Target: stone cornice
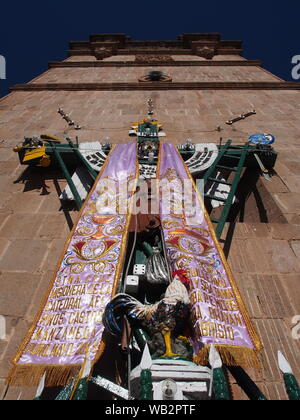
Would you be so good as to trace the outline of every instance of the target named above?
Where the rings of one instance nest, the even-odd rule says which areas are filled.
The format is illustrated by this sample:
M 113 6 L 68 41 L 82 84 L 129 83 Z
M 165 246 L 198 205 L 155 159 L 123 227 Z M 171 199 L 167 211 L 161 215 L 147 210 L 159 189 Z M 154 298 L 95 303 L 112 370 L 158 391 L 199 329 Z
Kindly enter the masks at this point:
M 210 59 L 215 55 L 243 55 L 242 41 L 222 41 L 220 34 L 215 33 L 209 34 L 191 33 L 193 34 L 184 34 L 179 36 L 176 41 L 132 41 L 129 37 L 124 34 L 99 34 L 91 35 L 89 41 L 74 41 L 70 42 L 69 56 L 80 55 L 93 55 L 99 60 L 110 55 L 127 54 L 127 55 L 136 54 L 169 54 L 178 55 L 189 54 L 201 56 Z
M 174 61 L 172 62 L 163 62 L 139 63 L 135 61 L 79 61 L 49 62 L 48 64 L 49 68 L 55 68 L 86 67 L 146 67 L 157 66 L 182 67 L 197 66 L 201 67 L 214 66 L 253 66 L 260 67 L 262 66 L 262 62 L 258 60 L 222 60 L 214 61 L 210 60 L 200 61 Z
M 113 55 L 124 55 L 147 54 L 159 54 L 182 55 L 194 55 L 194 52 L 190 49 L 178 49 L 180 48 L 172 49 L 149 49 L 137 48 L 133 49 L 126 48 L 122 49 L 117 49 Z M 238 55 L 242 56 L 243 52 L 243 49 L 221 48 L 217 48 L 215 55 Z M 71 56 L 94 55 L 92 48 L 86 49 L 81 48 L 68 50 L 68 55 Z
M 130 91 L 157 90 L 300 90 L 300 83 L 296 82 L 283 82 L 277 81 L 279 82 L 171 82 L 173 83 L 165 82 L 122 83 L 39 83 L 19 84 L 10 88 L 11 91 L 94 91 L 119 91 L 126 90 Z

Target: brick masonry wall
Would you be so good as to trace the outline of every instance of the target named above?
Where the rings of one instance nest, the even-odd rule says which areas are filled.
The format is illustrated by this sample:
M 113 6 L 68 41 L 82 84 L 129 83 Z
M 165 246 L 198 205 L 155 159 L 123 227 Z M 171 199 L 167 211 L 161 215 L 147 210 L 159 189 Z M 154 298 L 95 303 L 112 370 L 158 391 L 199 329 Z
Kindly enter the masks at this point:
M 194 55 L 173 55 L 172 58 L 176 61 L 208 61 L 203 57 L 202 57 Z M 219 55 L 215 55 L 212 59 L 212 61 L 231 60 L 245 60 L 244 58 L 238 55 L 225 55 L 217 54 Z
M 27 399 L 33 398 L 34 389 L 5 388 L 4 381 L 12 358 L 32 321 L 48 285 L 72 223 L 76 220 L 77 212 L 67 208 L 62 208 L 58 198 L 66 183 L 59 171 L 31 170 L 19 165 L 17 156 L 11 149 L 24 137 L 45 132 L 61 137 L 78 135 L 80 141 L 101 140 L 108 135 L 113 143 L 127 143 L 130 124 L 144 117 L 147 111 L 146 101 L 150 96 L 155 104 L 156 116 L 162 121 L 170 142 L 179 143 L 190 137 L 195 142 L 219 142 L 220 134 L 225 139 L 230 138 L 238 143 L 244 143 L 250 134 L 257 132 L 270 132 L 276 136 L 276 149 L 279 153 L 272 184 L 261 180 L 288 223 L 284 224 L 237 223 L 229 253 L 229 262 L 235 274 L 251 316 L 262 338 L 265 348 L 262 354 L 263 372 L 249 372 L 270 399 L 286 399 L 282 378 L 276 363 L 277 350 L 282 350 L 288 358 L 300 382 L 299 340 L 293 340 L 291 334 L 291 318 L 300 312 L 299 284 L 300 274 L 300 160 L 299 125 L 300 93 L 296 91 L 258 90 L 240 91 L 234 90 L 174 91 L 73 91 L 15 92 L 0 100 L 0 240 L 0 314 L 5 315 L 7 322 L 7 338 L 0 342 L 0 396 L 10 399 Z M 276 78 L 258 68 L 249 67 L 235 68 L 166 67 L 162 70 L 181 81 L 198 79 L 213 80 L 269 80 Z M 121 81 L 138 78 L 147 68 L 74 68 L 61 68 L 48 71 L 34 82 L 98 80 Z M 83 127 L 80 131 L 71 130 L 56 112 L 60 106 Z M 225 125 L 226 120 L 253 109 L 258 114 L 231 126 Z M 247 398 L 232 381 L 235 398 L 242 399 Z M 219 125 L 223 129 L 221 133 L 214 131 Z
M 206 61 L 206 59 L 202 57 L 194 55 L 187 55 L 189 54 L 181 55 L 172 55 L 173 60 L 178 61 Z M 101 61 L 110 61 L 108 62 L 115 61 L 135 61 L 135 55 L 126 55 L 118 54 L 118 55 L 107 57 L 102 59 Z M 68 57 L 65 61 L 71 61 L 75 62 L 82 61 L 97 61 L 96 57 L 92 55 L 84 55 L 80 56 L 74 56 Z M 246 59 L 238 55 L 223 55 L 215 55 L 212 59 L 212 61 L 231 60 L 244 60 Z
M 261 82 L 275 82 L 279 80 L 276 77 L 264 71 L 257 67 L 249 67 L 245 73 L 244 67 L 235 66 L 231 67 L 220 66 L 216 67 L 188 67 L 190 66 L 174 67 L 162 66 L 157 68 L 172 78 L 173 82 L 252 82 L 256 81 Z M 154 68 L 150 66 L 148 67 L 111 67 L 109 71 L 105 68 L 56 68 L 34 80 L 34 83 L 58 83 L 63 80 L 66 83 L 78 83 L 82 82 L 89 83 L 95 82 L 99 83 L 106 82 L 136 82 Z
M 65 60 L 63 60 L 67 62 L 72 61 L 76 62 L 85 61 L 97 61 L 96 57 L 92 55 L 84 55 L 80 56 L 73 56 L 69 57 Z

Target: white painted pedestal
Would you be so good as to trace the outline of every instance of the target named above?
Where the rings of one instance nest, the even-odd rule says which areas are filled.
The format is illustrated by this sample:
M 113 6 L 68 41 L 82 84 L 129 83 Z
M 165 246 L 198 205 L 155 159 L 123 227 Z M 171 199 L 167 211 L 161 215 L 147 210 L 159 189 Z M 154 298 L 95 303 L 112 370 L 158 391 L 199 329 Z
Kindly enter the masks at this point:
M 191 362 L 179 360 L 168 360 L 158 359 L 153 361 L 151 368 L 154 396 L 154 400 L 163 400 L 162 384 L 164 380 L 171 379 L 175 381 L 177 386 L 177 391 L 174 397 L 174 400 L 205 400 L 209 399 L 208 395 L 212 376 L 212 372 L 209 368 L 197 365 Z M 141 369 L 139 365 L 132 371 L 130 376 L 131 390 L 131 395 L 135 398 L 139 399 L 140 389 L 140 381 Z

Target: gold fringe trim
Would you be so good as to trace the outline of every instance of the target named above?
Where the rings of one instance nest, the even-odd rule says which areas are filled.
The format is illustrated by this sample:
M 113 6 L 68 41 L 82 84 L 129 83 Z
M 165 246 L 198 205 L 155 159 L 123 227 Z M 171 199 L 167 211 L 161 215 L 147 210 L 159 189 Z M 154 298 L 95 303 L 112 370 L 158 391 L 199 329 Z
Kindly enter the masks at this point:
M 19 364 L 13 366 L 10 371 L 6 379 L 7 385 L 12 386 L 38 386 L 42 377 L 46 372 L 46 381 L 45 386 L 48 387 L 65 386 L 71 378 L 78 375 L 81 369 L 81 365 L 66 365 L 62 366 L 54 365 L 23 365 Z
M 233 273 L 227 261 L 222 248 L 216 234 L 214 227 L 212 223 L 209 215 L 205 207 L 203 200 L 192 176 L 177 148 L 175 149 L 184 167 L 185 171 L 187 175 L 191 181 L 199 202 L 203 210 L 206 222 L 207 222 L 211 235 L 219 254 L 226 272 L 230 285 L 233 291 L 241 314 L 243 318 L 245 323 L 251 340 L 256 350 L 258 351 L 264 349 L 260 338 L 251 320 L 249 315 L 244 301 L 241 294 L 238 286 L 234 278 Z M 232 348 L 238 348 L 236 345 Z
M 240 346 L 220 345 L 215 344 L 215 347 L 219 353 L 224 364 L 230 366 L 240 366 L 246 368 L 252 368 L 256 369 L 261 370 L 261 363 L 259 355 L 259 351 L 245 347 Z M 210 345 L 206 345 L 194 357 L 194 362 L 199 365 L 205 366 L 209 363 L 209 359 Z
M 136 161 L 135 182 L 134 187 L 130 198 L 129 207 L 129 211 L 127 217 L 120 249 L 120 254 L 118 264 L 115 275 L 113 288 L 111 296 L 112 299 L 116 295 L 119 284 L 121 278 L 125 260 L 127 250 L 129 233 L 129 228 L 131 221 L 132 217 L 132 213 L 134 201 L 134 196 L 137 186 L 139 178 L 139 173 L 140 175 L 138 156 L 136 156 Z M 97 362 L 98 362 L 103 355 L 106 349 L 107 344 L 106 341 L 105 336 L 102 335 L 102 339 L 100 344 L 98 350 L 92 365 L 92 370 Z
M 30 364 L 22 365 L 18 363 L 32 336 L 36 328 L 53 287 L 61 264 L 79 221 L 87 205 L 83 205 L 78 215 L 77 220 L 72 229 L 69 235 L 56 267 L 54 275 L 45 294 L 32 324 L 18 350 L 12 362 L 13 366 L 10 370 L 5 381 L 7 385 L 16 386 L 38 386 L 41 379 L 45 372 L 47 373 L 46 380 L 46 386 L 65 386 L 69 381 L 71 377 L 79 375 L 83 365 L 36 365 Z M 132 210 L 134 201 L 134 193 L 138 182 L 139 174 L 139 170 L 138 157 L 136 157 L 135 188 L 130 199 L 130 204 L 121 245 L 121 249 L 118 264 L 115 275 L 111 297 L 113 297 L 116 293 L 122 272 L 128 240 L 129 231 L 129 227 L 132 215 Z M 104 172 L 111 156 L 118 146 L 114 144 L 94 184 L 85 201 L 88 202 Z M 106 342 L 103 336 L 99 346 L 98 351 L 92 363 L 92 370 L 105 351 L 106 347 Z

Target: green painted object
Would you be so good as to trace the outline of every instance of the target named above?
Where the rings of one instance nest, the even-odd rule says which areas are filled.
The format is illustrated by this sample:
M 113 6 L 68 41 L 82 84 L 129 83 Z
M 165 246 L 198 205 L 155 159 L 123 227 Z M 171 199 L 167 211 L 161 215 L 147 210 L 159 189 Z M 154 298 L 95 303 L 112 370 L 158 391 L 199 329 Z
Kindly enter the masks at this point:
M 50 142 L 50 147 L 51 145 L 54 154 L 59 165 L 63 172 L 66 179 L 71 190 L 77 205 L 78 209 L 79 210 L 80 210 L 83 203 L 81 198 L 75 185 L 73 181 L 66 165 L 60 154 L 60 152 L 57 147 L 54 143 Z
M 77 386 L 75 393 L 74 392 L 74 387 L 76 378 L 74 376 L 69 382 L 60 392 L 56 398 L 55 400 L 59 400 L 66 401 L 71 400 L 71 399 L 76 401 L 83 400 L 87 400 L 88 388 L 88 383 L 87 378 L 82 378 Z
M 215 368 L 213 372 L 213 386 L 214 400 L 230 400 L 230 394 L 228 384 L 226 377 L 222 368 Z
M 88 382 L 87 378 L 82 378 L 84 379 L 81 379 L 78 385 L 75 393 L 72 399 L 74 401 L 83 401 L 87 400 L 88 390 Z
M 65 401 L 70 400 L 72 394 L 75 378 L 72 378 L 64 388 L 63 388 L 55 399 L 57 401 L 62 400 L 60 401 Z
M 146 369 L 141 371 L 140 382 L 140 400 L 153 400 L 153 392 L 152 379 L 152 375 L 150 370 Z
M 300 388 L 298 383 L 294 375 L 289 373 L 284 373 L 283 376 L 287 393 L 290 400 L 300 400 Z

